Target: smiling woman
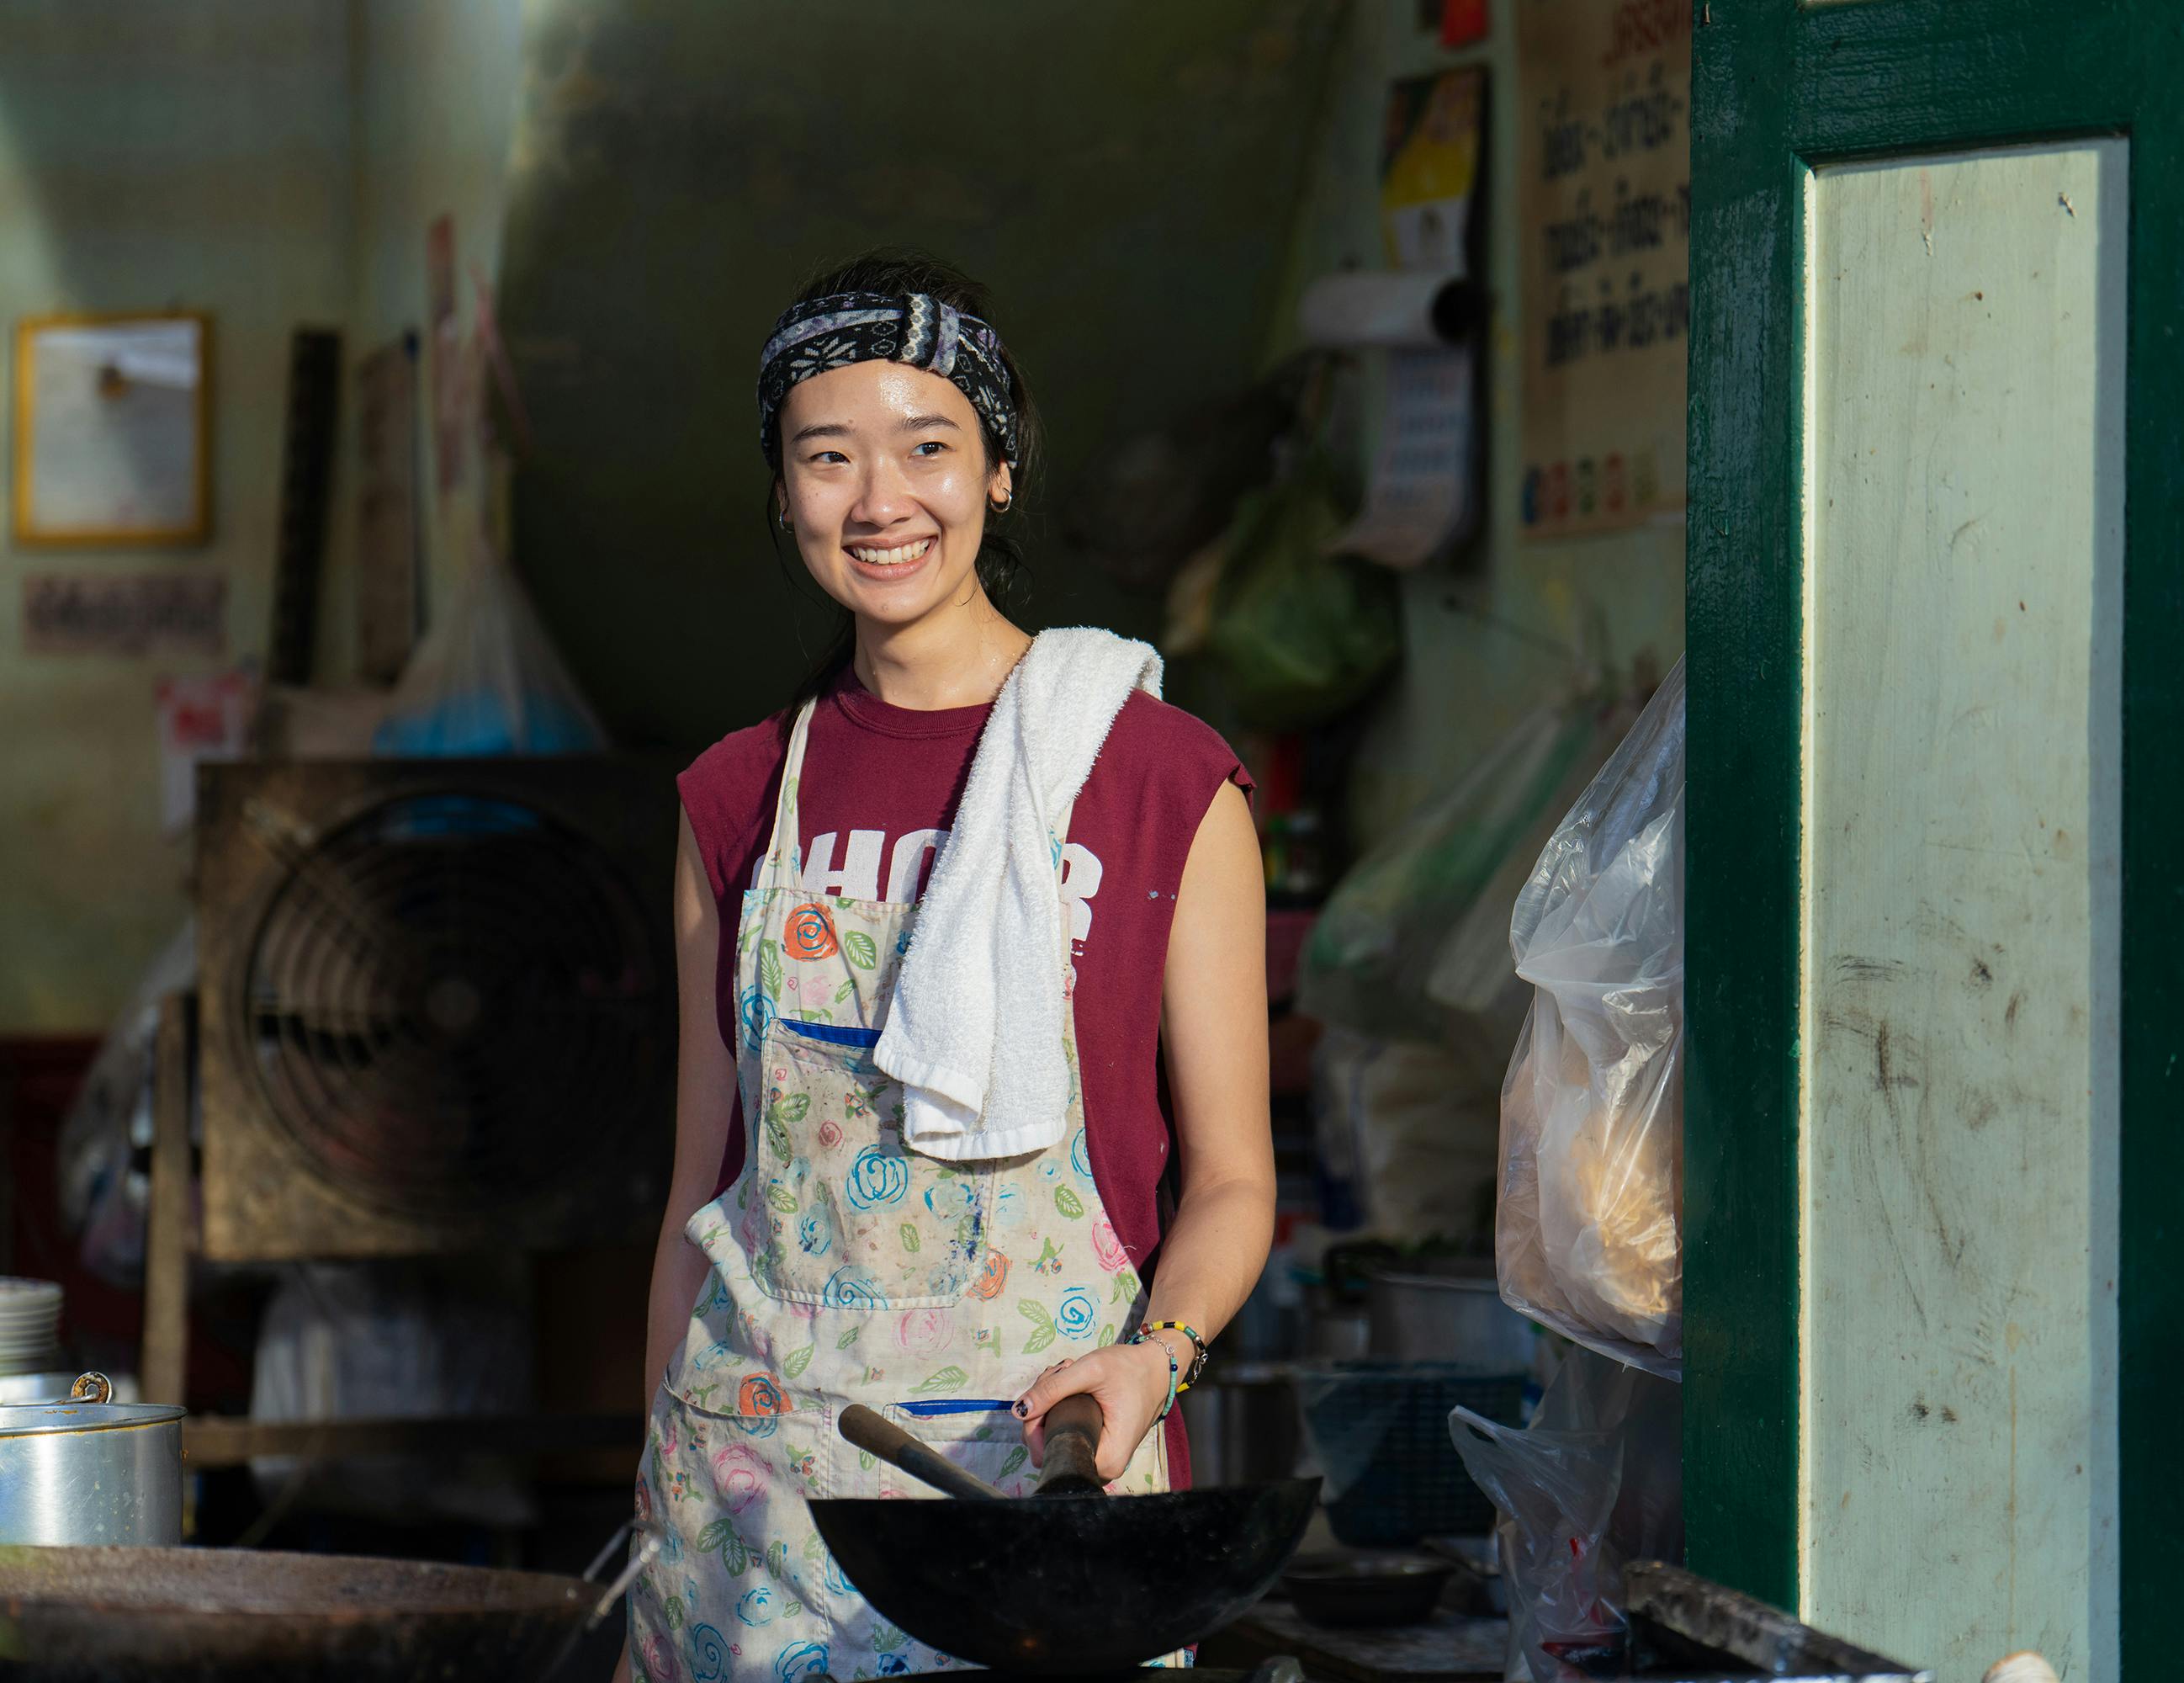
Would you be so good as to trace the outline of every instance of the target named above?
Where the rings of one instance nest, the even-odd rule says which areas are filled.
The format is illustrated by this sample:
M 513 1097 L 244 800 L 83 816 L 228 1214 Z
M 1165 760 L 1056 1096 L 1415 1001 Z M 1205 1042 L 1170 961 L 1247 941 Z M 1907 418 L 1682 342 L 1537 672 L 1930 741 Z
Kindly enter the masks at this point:
M 800 702 L 822 692 L 852 662 L 858 615 L 885 626 L 916 623 L 942 605 L 971 616 L 1012 665 L 1022 639 L 1000 634 L 1024 562 L 1009 526 L 1022 482 L 1038 470 L 1042 427 L 1022 371 L 989 321 L 992 306 L 983 287 L 949 265 L 920 254 L 881 251 L 817 276 L 784 314 L 760 356 L 760 444 L 774 472 L 772 512 L 816 582 L 847 611 L 836 641 L 794 699 Z
M 1072 1394 L 1099 1402 L 1098 1471 L 1120 1493 L 1187 1487 L 1188 1448 L 1173 1402 L 1261 1273 L 1272 1229 L 1262 881 L 1241 765 L 1214 732 L 1158 699 L 1158 655 L 1101 630 L 1027 634 L 1005 611 L 1020 556 L 1003 531 L 1034 458 L 1038 429 L 1023 382 L 975 284 L 931 259 L 882 255 L 823 276 L 776 323 L 760 359 L 760 440 L 773 472 L 770 514 L 816 584 L 846 612 L 844 640 L 788 708 L 715 744 L 678 780 L 686 816 L 675 892 L 682 1011 L 675 1175 L 655 1262 L 646 1358 L 655 1390 L 637 1507 L 667 1536 L 630 1600 L 633 1675 L 781 1682 L 808 1670 L 862 1676 L 946 1666 L 950 1658 L 913 1642 L 844 1580 L 812 1524 L 807 1498 L 900 1495 L 886 1468 L 836 1443 L 833 1422 L 850 1402 L 914 1416 L 947 1458 L 1003 1487 L 1021 1487 L 1042 1456 L 1047 1411 Z M 769 1594 L 758 1602 L 735 1563 L 765 1563 Z

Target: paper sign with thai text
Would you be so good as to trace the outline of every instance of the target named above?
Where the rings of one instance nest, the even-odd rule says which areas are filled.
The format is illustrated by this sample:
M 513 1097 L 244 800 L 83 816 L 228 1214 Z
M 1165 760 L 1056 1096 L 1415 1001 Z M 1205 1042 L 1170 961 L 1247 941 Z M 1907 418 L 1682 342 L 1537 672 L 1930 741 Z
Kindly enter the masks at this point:
M 23 648 L 29 655 L 94 655 L 220 656 L 226 649 L 226 581 L 222 574 L 194 571 L 125 575 L 75 572 L 26 575 L 22 586 Z
M 1627 527 L 1681 510 L 1685 499 L 1685 412 L 1689 304 L 1691 7 L 1687 0 L 1518 0 L 1519 171 L 1524 387 L 1521 527 L 1528 537 L 1560 537 Z

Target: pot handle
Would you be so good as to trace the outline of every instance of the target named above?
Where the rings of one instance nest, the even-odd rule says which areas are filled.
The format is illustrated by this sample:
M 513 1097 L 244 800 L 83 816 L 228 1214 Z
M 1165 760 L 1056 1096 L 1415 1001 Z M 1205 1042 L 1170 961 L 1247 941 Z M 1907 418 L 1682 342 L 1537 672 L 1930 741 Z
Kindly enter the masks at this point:
M 632 1531 L 641 1530 L 645 1534 L 644 1543 L 604 1591 L 582 1627 L 585 1634 L 598 1627 L 638 1575 L 652 1563 L 662 1548 L 663 1538 L 657 1524 L 634 1518 L 624 1523 L 597 1554 L 582 1575 L 586 1582 L 597 1582 L 596 1574 L 604 1569 L 614 1554 Z
M 540 1674 L 541 1683 L 549 1683 L 560 1673 L 582 1639 L 597 1628 L 640 1573 L 656 1558 L 662 1546 L 662 1535 L 655 1524 L 633 1518 L 618 1528 L 582 1574 L 585 1582 L 593 1583 L 632 1530 L 644 1530 L 646 1540 L 583 1620 L 568 1631 L 554 1656 Z
M 111 1402 L 114 1386 L 109 1376 L 103 1373 L 92 1371 L 84 1373 L 74 1381 L 70 1391 L 70 1400 L 103 1405 Z
M 1104 1413 L 1097 1399 L 1089 1393 L 1075 1393 L 1054 1404 L 1045 1415 L 1043 1473 L 1035 1494 L 1040 1496 L 1100 1493 L 1105 1485 L 1096 1468 L 1096 1450 L 1104 1429 Z

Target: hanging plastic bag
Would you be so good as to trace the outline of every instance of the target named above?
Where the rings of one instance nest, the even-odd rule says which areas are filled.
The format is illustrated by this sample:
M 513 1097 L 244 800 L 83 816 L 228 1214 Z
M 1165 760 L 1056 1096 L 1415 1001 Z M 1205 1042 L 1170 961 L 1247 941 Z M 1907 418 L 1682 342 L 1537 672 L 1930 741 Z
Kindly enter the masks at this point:
M 1368 1034 L 1446 1042 L 1450 1013 L 1428 994 L 1428 982 L 1441 945 L 1500 870 L 1515 844 L 1534 823 L 1593 738 L 1591 705 L 1574 702 L 1535 709 L 1438 800 L 1430 800 L 1358 861 L 1334 888 L 1315 924 L 1300 970 L 1297 1008 L 1309 1016 Z
M 1511 1621 L 1507 1677 L 1513 1683 L 1624 1675 L 1629 1624 L 1619 1606 L 1623 1568 L 1632 1559 L 1681 1558 L 1681 1392 L 1674 1386 L 1580 1349 L 1572 1351 L 1546 1388 L 1529 1428 L 1516 1429 L 1459 1406 L 1449 1417 L 1451 1435 L 1468 1473 L 1499 1511 L 1495 1530 Z
M 1253 727 L 1271 731 L 1300 730 L 1332 718 L 1362 699 L 1396 662 L 1401 645 L 1399 586 L 1385 571 L 1324 550 L 1344 524 L 1337 472 L 1326 454 L 1315 449 L 1282 481 L 1240 499 L 1214 595 L 1205 649 L 1240 717 Z
M 377 754 L 410 757 L 567 754 L 596 752 L 606 747 L 606 733 L 558 654 L 514 572 L 481 542 L 462 574 L 448 610 L 433 622 L 407 666 L 372 742 Z
M 1670 1379 L 1680 1377 L 1682 911 L 1685 684 L 1680 660 L 1613 755 L 1558 827 L 1517 900 L 1510 933 L 1518 974 L 1536 990 L 1503 1086 L 1496 1256 L 1502 1297 L 1513 1307 L 1591 1348 Z

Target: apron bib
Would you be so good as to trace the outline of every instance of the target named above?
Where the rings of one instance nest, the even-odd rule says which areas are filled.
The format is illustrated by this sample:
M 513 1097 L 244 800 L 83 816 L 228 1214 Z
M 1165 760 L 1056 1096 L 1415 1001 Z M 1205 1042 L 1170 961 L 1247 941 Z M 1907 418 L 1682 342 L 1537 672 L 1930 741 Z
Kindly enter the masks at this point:
M 629 1597 L 632 1665 L 649 1683 L 779 1683 L 817 1671 L 844 1680 L 933 1670 L 960 1663 L 888 1624 L 844 1576 L 812 1526 L 805 1502 L 817 1496 L 942 1498 L 837 1436 L 835 1418 L 850 1402 L 871 1406 L 1008 1494 L 1027 1494 L 1034 1479 L 1010 1402 L 1050 1363 L 1127 1337 L 1143 1317 L 1145 1292 L 1100 1201 L 1089 1166 L 1078 1083 L 1072 1078 L 1063 1137 L 1047 1151 L 994 1162 L 953 1165 L 905 1148 L 900 1089 L 871 1060 L 917 908 L 805 892 L 799 858 L 798 792 L 813 704 L 806 703 L 792 729 L 771 840 L 756 887 L 744 894 L 736 969 L 738 1084 L 749 1145 L 738 1180 L 686 1226 L 712 1268 L 653 1404 L 636 1494 L 639 1516 L 661 1532 L 664 1549 Z M 1162 1430 L 1143 1440 L 1113 1491 L 1139 1494 L 1169 1487 Z M 1073 1017 L 1065 1012 L 1065 1053 L 1077 1071 Z

